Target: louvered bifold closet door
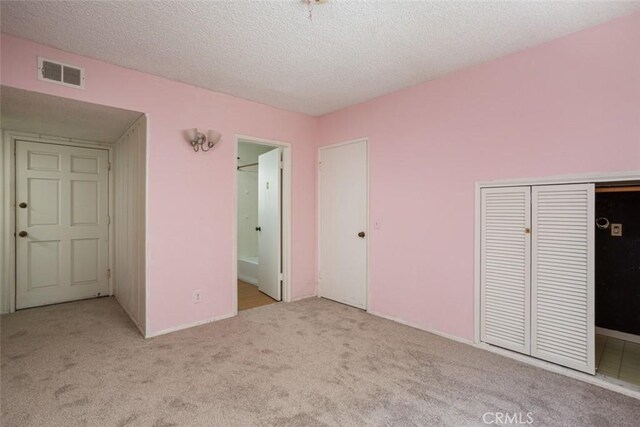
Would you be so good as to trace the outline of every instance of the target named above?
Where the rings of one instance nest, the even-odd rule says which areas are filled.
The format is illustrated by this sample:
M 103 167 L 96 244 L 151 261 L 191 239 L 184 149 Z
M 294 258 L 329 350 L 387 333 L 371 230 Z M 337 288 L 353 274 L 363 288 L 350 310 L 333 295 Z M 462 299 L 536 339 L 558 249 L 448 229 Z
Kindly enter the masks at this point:
M 530 205 L 530 187 L 489 188 L 482 190 L 481 221 L 481 341 L 526 354 L 530 354 L 530 235 L 529 231 L 531 214 Z
M 595 374 L 594 304 L 594 184 L 533 186 L 532 201 L 532 349 L 533 356 L 586 372 Z

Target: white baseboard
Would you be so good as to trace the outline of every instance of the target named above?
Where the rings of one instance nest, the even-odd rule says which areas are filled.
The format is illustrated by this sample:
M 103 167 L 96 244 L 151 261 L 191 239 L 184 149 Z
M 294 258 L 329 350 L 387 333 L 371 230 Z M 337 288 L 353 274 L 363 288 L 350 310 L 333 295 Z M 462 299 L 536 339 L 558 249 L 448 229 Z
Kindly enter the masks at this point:
M 301 300 L 309 298 L 317 297 L 317 294 L 313 293 L 314 294 L 310 294 L 297 297 L 290 300 L 290 302 L 300 301 Z
M 595 330 L 596 334 L 598 334 L 606 336 L 620 339 L 631 342 L 640 344 L 640 336 L 628 333 L 617 331 L 599 327 L 596 327 Z
M 145 336 L 145 338 L 151 338 L 166 334 L 193 327 L 199 326 L 232 317 L 233 317 L 237 314 L 231 313 L 224 315 L 202 320 L 180 325 L 162 330 L 150 333 Z
M 237 276 L 238 280 L 257 286 L 258 286 L 258 279 L 253 277 L 243 275 L 239 273 L 238 274 Z
M 410 322 L 398 317 L 387 315 L 371 310 L 367 310 L 368 313 L 373 315 L 405 325 L 411 327 L 440 336 L 444 338 L 459 342 L 464 344 L 473 345 L 473 341 L 453 335 L 434 330 L 412 322 Z

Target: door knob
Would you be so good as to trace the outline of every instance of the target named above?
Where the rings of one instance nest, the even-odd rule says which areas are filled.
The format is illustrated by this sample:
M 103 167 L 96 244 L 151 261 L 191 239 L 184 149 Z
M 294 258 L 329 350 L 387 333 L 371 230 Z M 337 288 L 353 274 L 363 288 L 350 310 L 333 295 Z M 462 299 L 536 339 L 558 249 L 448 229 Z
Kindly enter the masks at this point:
M 257 231 L 261 231 L 261 227 L 257 226 L 259 227 L 255 227 L 256 232 Z
M 366 232 L 362 231 L 357 234 L 359 236 L 357 237 L 363 238 L 365 237 L 365 233 Z
M 24 202 L 21 202 L 19 205 L 20 208 L 26 208 L 27 206 L 28 205 Z
M 17 234 L 21 237 L 25 237 L 28 236 L 28 233 L 25 231 L 21 231 Z

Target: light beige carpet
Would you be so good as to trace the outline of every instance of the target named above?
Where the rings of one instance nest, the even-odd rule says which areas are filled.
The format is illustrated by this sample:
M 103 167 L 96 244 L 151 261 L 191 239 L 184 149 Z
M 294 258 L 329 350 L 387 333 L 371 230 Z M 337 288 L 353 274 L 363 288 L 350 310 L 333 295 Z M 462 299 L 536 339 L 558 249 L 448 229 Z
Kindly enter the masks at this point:
M 316 298 L 288 304 L 275 304 L 241 312 L 238 317 L 147 340 L 141 337 L 112 297 L 26 310 L 1 317 L 1 397 L 3 426 L 64 426 L 87 425 L 126 426 L 285 425 L 315 426 L 324 425 L 482 425 L 485 412 L 531 413 L 535 425 L 639 425 L 640 401 L 373 316 L 356 309 Z

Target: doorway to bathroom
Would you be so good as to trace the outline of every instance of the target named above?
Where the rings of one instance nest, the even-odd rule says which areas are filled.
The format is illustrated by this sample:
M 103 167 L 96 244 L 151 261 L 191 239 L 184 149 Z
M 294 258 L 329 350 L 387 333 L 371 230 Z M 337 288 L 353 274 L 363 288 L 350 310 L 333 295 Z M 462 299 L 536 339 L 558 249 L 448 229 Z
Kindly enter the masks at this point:
M 236 243 L 234 252 L 236 271 L 234 281 L 237 290 L 234 294 L 236 301 L 234 305 L 238 311 L 289 300 L 289 275 L 290 197 L 290 146 L 284 143 L 249 137 L 238 137 L 236 144 L 236 223 L 234 239 Z

